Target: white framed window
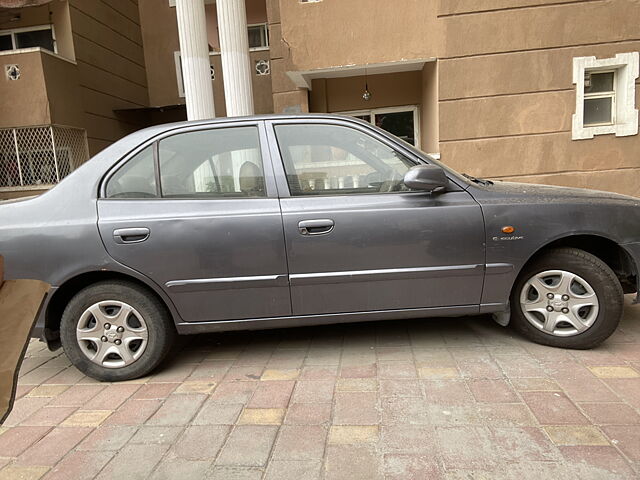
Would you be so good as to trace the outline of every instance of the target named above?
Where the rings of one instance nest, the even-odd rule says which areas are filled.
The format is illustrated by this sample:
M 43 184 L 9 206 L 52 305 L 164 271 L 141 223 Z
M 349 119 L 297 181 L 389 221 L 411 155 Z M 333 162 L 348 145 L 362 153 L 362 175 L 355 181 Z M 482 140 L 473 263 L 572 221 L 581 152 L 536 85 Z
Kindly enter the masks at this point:
M 267 23 L 261 23 L 259 24 L 250 24 L 247 26 L 249 43 L 249 51 L 265 50 L 269 48 L 269 40 L 268 27 Z
M 174 57 L 178 90 L 179 97 L 183 98 L 185 97 L 184 82 L 181 57 L 181 51 L 174 51 Z M 215 70 L 213 65 L 210 65 L 210 69 L 211 79 L 213 82 L 215 79 Z M 210 57 L 214 56 L 217 52 L 209 52 Z
M 0 30 L 0 51 L 14 50 L 27 48 L 40 47 L 48 50 L 57 54 L 57 48 L 55 38 L 55 33 L 52 25 L 41 25 L 39 26 L 27 27 L 8 30 Z
M 343 112 L 336 112 L 338 113 L 359 118 L 390 132 L 405 141 L 420 149 L 420 132 L 419 111 L 418 106 L 402 106 L 400 107 L 395 107 Z
M 594 57 L 577 57 L 573 59 L 573 82 L 576 86 L 576 108 L 572 120 L 572 140 L 589 139 L 601 134 L 614 134 L 618 136 L 636 135 L 638 131 L 638 111 L 635 107 L 635 80 L 639 74 L 639 52 L 619 53 L 612 58 L 598 60 Z

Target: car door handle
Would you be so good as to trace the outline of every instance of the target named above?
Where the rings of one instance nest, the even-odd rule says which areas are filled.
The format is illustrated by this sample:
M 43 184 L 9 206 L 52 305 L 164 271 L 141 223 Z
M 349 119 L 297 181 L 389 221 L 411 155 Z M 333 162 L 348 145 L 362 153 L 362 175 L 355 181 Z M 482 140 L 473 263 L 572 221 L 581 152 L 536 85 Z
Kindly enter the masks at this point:
M 329 219 L 318 219 L 316 220 L 310 220 L 300 221 L 298 224 L 299 233 L 303 235 L 319 235 L 326 234 L 330 233 L 333 229 L 335 224 L 333 220 Z
M 139 243 L 144 241 L 148 239 L 150 235 L 150 229 L 145 227 L 139 227 L 135 228 L 127 228 L 117 229 L 113 231 L 113 236 L 115 241 L 122 244 L 129 243 Z

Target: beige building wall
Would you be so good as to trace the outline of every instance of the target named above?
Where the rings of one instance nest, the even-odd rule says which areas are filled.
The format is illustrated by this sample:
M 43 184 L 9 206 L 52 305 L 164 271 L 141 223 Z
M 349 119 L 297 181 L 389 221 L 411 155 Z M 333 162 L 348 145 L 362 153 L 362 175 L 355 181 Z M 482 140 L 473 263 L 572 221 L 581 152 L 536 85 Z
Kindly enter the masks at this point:
M 456 169 L 475 175 L 501 179 L 601 189 L 640 196 L 640 136 L 616 137 L 612 135 L 600 135 L 588 140 L 571 140 L 571 122 L 575 107 L 575 87 L 572 83 L 572 62 L 574 57 L 589 56 L 608 58 L 620 53 L 640 50 L 640 42 L 629 40 L 637 37 L 640 20 L 640 2 L 633 0 L 611 0 L 604 2 L 580 1 L 505 0 L 461 1 L 441 0 L 439 13 L 444 35 L 443 51 L 439 62 L 440 148 L 443 161 Z M 636 109 L 640 99 L 637 88 Z
M 86 129 L 90 153 L 94 154 L 111 143 L 145 125 L 131 117 L 116 113 L 115 110 L 147 107 L 149 102 L 142 38 L 137 0 L 116 0 L 108 2 L 102 2 L 79 0 L 69 0 L 69 10 L 80 86 L 79 93 L 84 109 L 84 121 L 82 126 Z
M 180 51 L 175 7 L 170 7 L 168 0 L 139 0 L 140 17 L 149 93 L 149 103 L 153 108 L 174 105 L 184 105 L 185 101 L 184 97 L 180 97 L 176 69 L 175 52 Z M 271 88 L 271 75 L 257 76 L 252 68 L 252 84 L 254 92 L 254 105 L 256 113 L 273 113 L 273 98 Z M 226 116 L 222 66 L 220 55 L 216 53 L 209 58 L 216 74 L 213 85 L 216 116 Z M 218 28 L 215 4 L 207 4 L 205 7 L 209 45 L 211 52 L 219 52 Z M 248 24 L 267 23 L 265 0 L 246 0 Z M 250 52 L 251 64 L 255 65 L 256 61 L 270 58 L 269 50 Z M 173 119 L 155 115 L 154 119 L 169 121 Z M 182 119 L 186 119 L 186 113 L 182 113 Z

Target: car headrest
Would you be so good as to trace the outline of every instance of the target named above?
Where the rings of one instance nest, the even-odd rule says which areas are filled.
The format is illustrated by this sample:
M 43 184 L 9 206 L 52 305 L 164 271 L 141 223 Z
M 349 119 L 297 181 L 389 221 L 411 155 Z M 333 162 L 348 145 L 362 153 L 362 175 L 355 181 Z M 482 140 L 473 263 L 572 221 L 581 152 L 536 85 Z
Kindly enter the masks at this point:
M 251 161 L 247 161 L 242 164 L 239 173 L 239 180 L 240 190 L 244 193 L 250 194 L 263 193 L 264 191 L 264 180 L 261 168 Z

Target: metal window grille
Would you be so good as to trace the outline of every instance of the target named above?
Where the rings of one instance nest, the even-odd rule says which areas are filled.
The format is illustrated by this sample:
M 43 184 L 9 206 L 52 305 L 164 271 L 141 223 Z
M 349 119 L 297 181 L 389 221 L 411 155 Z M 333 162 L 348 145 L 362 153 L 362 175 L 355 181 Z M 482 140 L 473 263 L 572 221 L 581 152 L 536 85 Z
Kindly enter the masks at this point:
M 86 134 L 83 129 L 54 125 L 44 126 L 0 129 L 0 190 L 16 190 L 34 188 L 46 188 L 57 183 L 89 158 Z

